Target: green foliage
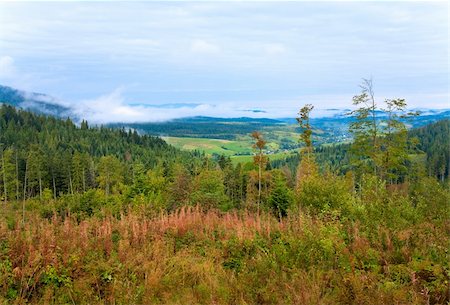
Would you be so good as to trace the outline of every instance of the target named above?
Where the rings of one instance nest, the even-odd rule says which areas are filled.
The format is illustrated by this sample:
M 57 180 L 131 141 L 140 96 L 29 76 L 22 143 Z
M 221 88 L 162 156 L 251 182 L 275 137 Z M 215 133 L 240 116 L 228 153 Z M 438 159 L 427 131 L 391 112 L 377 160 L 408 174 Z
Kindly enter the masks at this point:
M 439 183 L 434 178 L 424 177 L 422 179 L 414 183 L 411 188 L 411 193 L 412 203 L 420 212 L 420 214 L 433 218 L 436 220 L 444 222 L 450 218 L 450 207 L 449 209 L 450 195 L 448 185 L 443 185 Z
M 349 130 L 353 135 L 354 140 L 351 146 L 352 162 L 358 173 L 372 173 L 392 183 L 397 182 L 399 178 L 404 176 L 407 171 L 407 165 L 409 161 L 408 140 L 407 131 L 405 123 L 405 119 L 410 117 L 420 115 L 417 113 L 406 113 L 406 107 L 407 105 L 405 99 L 385 99 L 386 110 L 378 107 L 373 89 L 372 79 L 364 79 L 361 86 L 362 92 L 353 98 L 353 104 L 360 107 L 350 113 L 356 120 L 350 124 Z
M 100 187 L 105 190 L 106 195 L 117 192 L 117 188 L 123 181 L 123 169 L 121 164 L 119 160 L 113 156 L 105 156 L 100 158 L 98 169 L 99 174 L 97 178 Z
M 299 110 L 298 116 L 296 119 L 299 124 L 301 129 L 302 129 L 302 133 L 300 139 L 305 145 L 305 149 L 307 153 L 311 153 L 312 151 L 312 138 L 311 140 L 312 133 L 312 129 L 310 123 L 310 113 L 314 108 L 314 106 L 310 104 L 307 104 Z
M 272 172 L 274 179 L 273 185 L 268 201 L 269 206 L 275 216 L 281 217 L 285 217 L 293 202 L 293 195 L 291 190 L 287 187 L 286 183 L 286 179 L 281 171 L 276 170 Z
M 404 102 L 391 100 L 391 118 L 377 125 L 377 154 L 360 157 L 369 167 L 356 173 L 349 170 L 347 146 L 321 148 L 303 158 L 295 176 L 292 165 L 273 170 L 252 165 L 235 165 L 225 156 L 212 160 L 201 155 L 181 153 L 157 139 L 122 130 L 92 129 L 84 121 L 79 129 L 69 121 L 60 121 L 0 107 L 1 121 L 2 160 L 0 176 L 3 205 L 0 211 L 0 303 L 85 304 L 109 303 L 120 304 L 159 304 L 164 303 L 223 304 L 445 304 L 449 302 L 448 290 L 449 274 L 448 246 L 450 190 L 441 175 L 436 179 L 428 176 L 423 163 L 428 157 L 427 146 L 439 147 L 418 138 L 422 154 L 404 156 L 409 149 L 397 112 Z M 441 147 L 433 149 L 430 156 L 441 153 Z M 361 103 L 372 99 L 368 90 Z M 435 129 L 427 129 L 425 139 Z M 254 208 L 260 200 L 262 210 Z M 262 152 L 263 143 L 259 142 L 258 151 Z M 429 176 L 436 176 L 434 166 Z M 365 130 L 366 137 L 374 134 Z
M 173 210 L 180 207 L 184 205 L 189 205 L 189 198 L 192 191 L 193 178 L 190 174 L 187 169 L 180 165 L 175 167 L 173 181 L 170 182 L 168 186 L 169 197 L 168 201 L 168 209 Z
M 353 135 L 353 141 L 351 149 L 352 153 L 354 156 L 353 164 L 362 172 L 368 172 L 377 174 L 378 156 L 380 145 L 379 140 L 380 134 L 380 130 L 378 118 L 378 106 L 375 100 L 372 81 L 371 79 L 363 79 L 361 86 L 360 84 L 361 93 L 353 97 L 353 105 L 360 107 L 350 113 L 350 115 L 356 117 L 355 121 L 350 123 L 349 130 Z
M 143 164 L 146 171 L 164 162 L 170 164 L 176 161 L 195 167 L 199 162 L 199 153 L 182 152 L 167 144 L 161 139 L 145 135 L 139 135 L 135 132 L 101 127 L 97 128 L 91 128 L 84 121 L 80 129 L 69 120 L 60 120 L 55 118 L 42 116 L 16 109 L 2 104 L 0 108 L 0 141 L 1 145 L 0 180 L 1 184 L 0 193 L 2 199 L 20 199 L 38 196 L 42 198 L 42 193 L 45 188 L 51 189 L 54 197 L 66 194 L 80 193 L 100 186 L 107 193 L 120 192 L 121 184 L 132 180 L 132 172 L 127 170 L 130 163 L 135 162 Z M 4 197 L 5 189 L 3 181 L 6 181 L 6 195 Z
M 62 273 L 60 274 L 57 269 L 53 266 L 50 265 L 46 267 L 44 272 L 43 272 L 41 280 L 44 285 L 52 285 L 56 287 L 69 286 L 71 285 L 71 278 L 66 275 Z
M 49 221 L 32 214 L 39 209 L 38 199 L 35 205 L 29 203 L 29 222 L 20 231 L 15 227 L 0 226 L 0 236 L 4 236 L 0 242 L 0 297 L 10 303 L 21 301 L 32 303 L 46 302 L 51 299 L 59 303 L 89 303 L 113 301 L 117 303 L 168 303 L 186 301 L 190 303 L 265 303 L 362 303 L 366 304 L 391 303 L 429 303 L 444 304 L 448 301 L 448 218 L 441 214 L 448 203 L 449 191 L 435 180 L 424 181 L 424 189 L 412 188 L 410 194 L 390 193 L 377 177 L 368 175 L 364 180 L 363 188 L 380 188 L 371 192 L 358 189 L 346 210 L 336 203 L 346 202 L 330 195 L 333 191 L 343 195 L 347 180 L 328 175 L 326 179 L 308 181 L 304 186 L 315 185 L 317 193 L 330 182 L 334 185 L 318 196 L 329 203 L 321 210 L 312 206 L 307 212 L 303 207 L 279 221 L 278 215 L 241 213 L 233 212 L 221 214 L 212 211 L 204 212 L 199 209 L 186 209 L 172 213 L 149 217 L 137 210 L 128 210 L 123 205 L 121 217 L 108 217 L 105 210 L 116 195 L 106 196 L 102 190 L 88 192 L 91 196 L 69 195 L 59 198 L 54 202 L 69 201 L 72 216 L 61 219 L 54 217 Z M 218 170 L 204 170 L 202 177 L 209 180 L 217 174 Z M 274 171 L 275 186 L 285 179 L 280 172 Z M 12 217 L 21 217 L 15 210 L 2 210 Z M 218 180 L 212 187 L 208 182 L 202 191 L 217 189 Z M 21 277 L 26 278 L 30 286 L 21 286 Z M 74 219 L 74 213 L 87 214 L 81 219 Z M 29 259 L 24 266 L 21 261 Z M 423 206 L 428 202 L 434 206 Z M 76 202 L 82 202 L 77 209 Z
M 16 199 L 19 194 L 19 183 L 16 170 L 15 155 L 13 148 L 9 148 L 3 151 L 2 151 L 0 163 L 0 180 L 3 187 L 2 192 L 4 201 L 7 201 L 9 199 Z
M 298 200 L 301 206 L 312 209 L 319 212 L 330 212 L 337 209 L 339 211 L 348 209 L 352 204 L 354 202 L 352 194 L 352 186 L 345 178 L 334 175 L 330 173 L 328 173 L 323 176 L 312 175 L 314 176 L 305 177 L 298 192 Z
M 225 194 L 225 188 L 223 182 L 223 173 L 219 170 L 210 170 L 206 169 L 201 172 L 194 180 L 193 185 L 193 191 L 190 197 L 190 202 L 195 205 L 197 204 L 201 205 L 205 209 L 218 208 L 227 209 L 228 200 Z
M 450 153 L 449 146 L 450 148 L 450 137 L 448 136 L 450 133 L 450 120 L 446 119 L 433 124 L 428 125 L 420 128 L 414 129 L 409 132 L 410 137 L 417 139 L 417 149 L 425 153 L 426 157 L 424 164 L 426 175 L 438 177 L 443 181 L 450 176 Z

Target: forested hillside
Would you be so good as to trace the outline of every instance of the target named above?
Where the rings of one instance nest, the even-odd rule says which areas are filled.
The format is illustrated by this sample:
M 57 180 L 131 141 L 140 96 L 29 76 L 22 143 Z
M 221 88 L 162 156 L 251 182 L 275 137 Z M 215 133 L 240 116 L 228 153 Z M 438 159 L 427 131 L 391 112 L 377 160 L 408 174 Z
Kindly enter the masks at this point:
M 2 152 L 2 177 L 0 177 L 3 187 L 1 192 L 3 200 L 14 199 L 25 199 L 37 196 L 42 197 L 44 192 L 54 198 L 67 194 L 81 193 L 96 187 L 102 187 L 108 190 L 113 187 L 117 187 L 132 180 L 133 174 L 133 165 L 140 164 L 148 170 L 159 166 L 167 171 L 169 164 L 176 161 L 195 166 L 196 160 L 195 154 L 180 151 L 168 145 L 159 138 L 145 135 L 140 137 L 136 132 L 99 127 L 90 128 L 84 120 L 79 128 L 68 119 L 64 121 L 57 118 L 35 114 L 4 105 L 0 109 L 0 140 Z
M 443 181 L 449 178 L 450 166 L 450 120 L 442 120 L 442 121 L 419 128 L 410 131 L 410 136 L 418 139 L 418 143 L 417 148 L 426 154 L 426 166 L 428 174 L 438 177 Z
M 234 118 L 228 119 L 224 118 L 202 117 L 191 117 L 193 118 L 176 119 L 171 121 L 156 123 L 139 123 L 127 124 L 121 123 L 109 124 L 113 127 L 130 127 L 141 131 L 145 133 L 162 136 L 196 137 L 201 138 L 211 138 L 231 140 L 236 139 L 236 135 L 245 135 L 250 133 L 256 129 L 260 129 L 268 127 L 274 127 L 286 125 L 282 121 L 278 120 L 268 119 L 242 118 Z
M 444 181 L 449 176 L 450 144 L 450 120 L 444 118 L 443 120 L 421 127 L 412 129 L 408 131 L 408 136 L 410 143 L 409 152 L 412 153 L 410 162 L 418 159 L 428 175 L 438 178 Z M 351 145 L 347 143 L 340 144 L 321 145 L 315 149 L 316 159 L 321 168 L 338 171 L 344 174 L 352 169 L 350 158 L 351 153 L 350 151 Z M 281 168 L 286 167 L 295 173 L 301 158 L 301 154 L 296 154 L 288 158 L 271 161 L 272 168 Z
M 21 108 L 35 113 L 53 115 L 61 118 L 70 115 L 74 115 L 69 107 L 61 105 L 60 103 L 57 103 L 56 99 L 48 95 L 40 93 L 30 92 L 21 91 L 11 87 L 0 85 L 0 103 L 4 103 L 8 105 Z
M 122 127 L 135 129 L 143 133 L 160 136 L 205 138 L 235 140 L 247 135 L 255 130 L 264 131 L 269 139 L 271 138 L 281 144 L 285 143 L 285 147 L 293 146 L 297 147 L 298 143 L 289 136 L 293 132 L 297 133 L 301 131 L 295 122 L 295 118 L 268 119 L 248 118 L 250 117 L 234 118 L 194 117 L 188 117 L 169 121 L 154 123 L 115 123 L 108 125 L 112 127 Z M 333 115 L 325 111 L 322 117 L 315 117 L 310 119 L 316 131 L 314 141 L 317 145 L 325 143 L 345 142 L 349 140 L 350 134 L 348 128 L 349 124 L 355 121 L 355 117 L 347 115 L 350 111 L 349 109 L 342 109 Z M 443 109 L 441 110 L 429 110 L 421 115 L 409 120 L 404 121 L 411 128 L 421 127 L 450 117 L 450 111 Z M 385 113 L 379 110 L 379 120 L 382 120 Z
M 195 1 L 0 1 L 0 305 L 386 305 L 450 305 L 450 202 L 449 9 L 450 1 Z
M 374 132 L 369 110 L 362 108 L 351 130 L 356 141 L 348 145 L 314 147 L 312 125 L 309 116 L 313 105 L 307 105 L 301 109 L 298 120 L 303 147 L 299 152 L 301 158 L 273 169 L 265 152 L 264 132 L 252 132 L 254 154 L 252 163 L 234 165 L 227 156 L 213 160 L 197 153 L 182 152 L 153 137 L 119 129 L 90 128 L 85 121 L 78 127 L 70 121 L 36 115 L 7 106 L 0 108 L 1 169 L 0 174 L 0 302 L 7 304 L 289 304 L 445 304 L 449 302 L 450 195 L 446 173 L 435 175 L 434 168 L 441 169 L 440 164 L 427 171 L 435 156 L 441 155 L 448 140 L 448 120 L 409 133 L 394 113 Z M 402 99 L 389 102 L 402 108 Z

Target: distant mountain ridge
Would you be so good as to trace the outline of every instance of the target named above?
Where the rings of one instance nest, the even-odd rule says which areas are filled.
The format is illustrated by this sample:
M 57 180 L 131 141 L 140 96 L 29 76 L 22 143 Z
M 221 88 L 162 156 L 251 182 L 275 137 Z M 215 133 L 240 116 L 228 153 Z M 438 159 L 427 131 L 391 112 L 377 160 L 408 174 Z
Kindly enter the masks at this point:
M 114 127 L 128 127 L 153 134 L 158 135 L 179 135 L 180 131 L 185 131 L 195 125 L 201 125 L 200 129 L 205 127 L 209 127 L 213 133 L 219 123 L 221 133 L 228 133 L 225 129 L 232 129 L 237 132 L 246 124 L 250 124 L 250 129 L 267 126 L 287 124 L 296 124 L 295 118 L 280 118 L 276 119 L 244 117 L 228 118 L 224 118 L 204 116 L 195 116 L 175 119 L 162 122 L 147 122 L 133 123 L 111 122 L 107 125 Z M 41 93 L 29 92 L 2 85 L 0 85 L 0 103 L 4 103 L 39 114 L 49 115 L 61 118 L 70 118 L 76 122 L 80 122 L 83 118 L 82 114 L 74 108 L 49 95 Z M 344 109 L 331 108 L 327 109 L 318 109 L 314 111 L 311 121 L 313 125 L 320 129 L 324 128 L 328 129 L 333 128 L 343 129 L 343 125 L 347 125 L 354 118 L 347 116 L 351 109 Z M 446 118 L 450 118 L 450 109 L 437 109 L 417 108 L 410 111 L 419 111 L 423 114 L 414 119 L 410 124 L 411 127 L 419 127 Z M 163 104 L 165 105 L 151 105 L 160 108 L 166 107 L 170 108 L 177 107 L 181 105 L 191 107 L 199 104 Z M 237 124 L 242 125 L 235 130 L 229 126 Z M 266 112 L 263 110 L 257 110 L 249 109 L 248 112 Z M 380 117 L 384 116 L 380 112 Z M 204 132 L 199 131 L 200 134 Z M 244 128 L 243 131 L 248 129 Z
M 41 114 L 50 115 L 62 118 L 65 117 L 74 117 L 73 113 L 70 109 L 72 108 L 59 104 L 55 98 L 48 95 L 42 93 L 28 92 L 16 89 L 6 86 L 0 85 L 0 103 L 4 103 L 26 110 L 36 113 Z

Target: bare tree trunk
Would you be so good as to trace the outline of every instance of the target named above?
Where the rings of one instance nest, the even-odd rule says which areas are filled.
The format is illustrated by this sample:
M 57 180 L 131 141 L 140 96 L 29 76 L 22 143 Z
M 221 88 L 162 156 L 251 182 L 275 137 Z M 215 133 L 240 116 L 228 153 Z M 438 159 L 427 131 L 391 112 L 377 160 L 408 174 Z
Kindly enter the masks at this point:
M 261 188 L 262 170 L 262 151 L 260 148 L 259 159 L 259 163 L 258 180 L 258 203 L 257 210 L 258 216 L 260 212 L 261 194 Z
M 56 195 L 57 197 L 56 190 L 56 183 L 53 168 L 52 171 L 52 176 L 53 188 L 53 192 L 54 198 L 56 201 Z
M 28 165 L 28 160 L 26 160 L 26 166 L 25 170 L 24 185 L 23 197 L 22 208 L 22 223 L 25 224 L 25 205 L 26 197 L 27 183 Z
M 18 161 L 18 154 L 16 149 L 15 154 L 16 176 L 16 196 L 17 202 L 19 199 L 19 178 Z
M 72 195 L 73 195 L 73 188 L 71 174 L 69 171 L 69 190 Z
M 87 186 L 88 188 L 97 186 L 96 185 L 95 182 L 96 171 L 95 173 L 95 166 L 93 161 L 91 161 L 89 165 L 89 168 L 87 168 L 88 172 L 88 177 Z
M 83 191 L 84 192 L 86 191 L 86 187 L 85 174 L 85 170 L 83 167 L 82 175 Z
M 375 153 L 376 153 L 377 145 L 377 132 L 376 115 L 375 102 L 372 96 L 372 106 L 373 108 L 372 113 L 372 117 L 374 129 L 373 134 L 373 145 Z M 375 161 L 374 163 L 374 171 L 375 177 L 377 174 L 377 165 Z
M 40 200 L 42 200 L 42 182 L 41 171 L 39 171 L 39 190 Z
M 105 191 L 106 192 L 106 196 L 109 196 L 110 186 L 109 171 L 107 174 L 106 188 Z
M 4 153 L 2 150 L 2 167 L 3 177 L 4 193 L 5 198 L 4 201 L 6 205 L 7 203 L 7 184 L 6 179 L 5 166 L 4 157 Z
M 376 118 L 376 105 L 373 88 L 372 79 L 371 77 L 370 79 L 366 79 L 364 80 L 366 85 L 367 93 L 369 94 L 370 98 L 372 119 L 373 129 L 372 142 L 375 153 L 377 148 L 378 142 L 377 144 L 378 132 Z M 374 174 L 377 175 L 377 166 L 375 162 L 374 165 Z

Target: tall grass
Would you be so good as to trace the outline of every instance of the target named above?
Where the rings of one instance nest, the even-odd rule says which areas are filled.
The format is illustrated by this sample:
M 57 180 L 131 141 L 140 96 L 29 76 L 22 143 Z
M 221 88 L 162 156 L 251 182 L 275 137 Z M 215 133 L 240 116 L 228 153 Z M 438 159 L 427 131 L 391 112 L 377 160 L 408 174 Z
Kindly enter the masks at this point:
M 448 265 L 436 263 L 446 261 L 450 222 L 440 227 L 425 223 L 419 223 L 400 230 L 393 230 L 383 226 L 369 232 L 358 222 L 345 222 L 309 216 L 301 211 L 281 221 L 268 214 L 257 215 L 247 211 L 220 213 L 216 211 L 203 211 L 198 207 L 184 207 L 172 213 L 162 213 L 153 217 L 147 217 L 144 211 L 136 211 L 116 217 L 90 218 L 80 221 L 74 217 L 43 219 L 30 212 L 25 225 L 21 224 L 19 214 L 11 223 L 0 222 L 0 299 L 3 303 L 72 304 L 129 304 L 146 303 L 191 304 L 350 304 L 445 304 L 448 300 Z

